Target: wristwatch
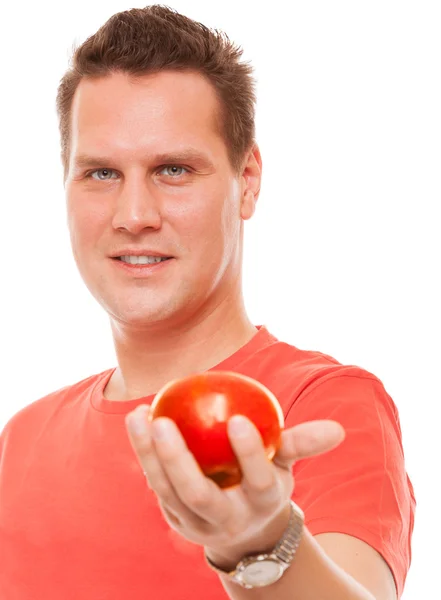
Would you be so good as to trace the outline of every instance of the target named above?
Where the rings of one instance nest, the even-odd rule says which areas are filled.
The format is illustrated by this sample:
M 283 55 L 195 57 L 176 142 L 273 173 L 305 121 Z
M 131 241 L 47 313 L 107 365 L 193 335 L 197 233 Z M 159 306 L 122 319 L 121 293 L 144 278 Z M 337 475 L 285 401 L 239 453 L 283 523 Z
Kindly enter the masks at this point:
M 281 578 L 290 565 L 293 559 L 300 542 L 303 530 L 304 522 L 304 512 L 290 499 L 291 510 L 289 523 L 284 533 L 279 541 L 272 551 L 268 553 L 247 556 L 241 560 L 233 571 L 227 571 L 216 566 L 205 553 L 205 558 L 209 565 L 214 571 L 228 576 L 231 581 L 247 589 L 251 589 L 271 585 Z

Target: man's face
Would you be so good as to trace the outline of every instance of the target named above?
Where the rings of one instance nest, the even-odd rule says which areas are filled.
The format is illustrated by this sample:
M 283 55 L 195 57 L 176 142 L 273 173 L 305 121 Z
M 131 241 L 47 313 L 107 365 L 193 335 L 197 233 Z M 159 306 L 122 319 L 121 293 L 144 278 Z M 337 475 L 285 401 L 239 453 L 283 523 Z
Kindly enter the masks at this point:
M 240 248 L 242 210 L 241 205 L 245 179 L 234 174 L 217 121 L 217 99 L 211 85 L 197 73 L 161 72 L 135 81 L 125 74 L 113 74 L 99 80 L 83 80 L 76 91 L 72 107 L 70 163 L 66 181 L 68 220 L 74 258 L 87 287 L 115 322 L 140 327 L 162 322 L 180 323 L 205 310 L 210 311 L 225 297 L 240 272 L 241 255 Z M 160 253 L 173 258 L 156 266 L 144 275 L 123 265 L 115 256 L 125 254 L 125 249 L 146 249 L 142 254 Z

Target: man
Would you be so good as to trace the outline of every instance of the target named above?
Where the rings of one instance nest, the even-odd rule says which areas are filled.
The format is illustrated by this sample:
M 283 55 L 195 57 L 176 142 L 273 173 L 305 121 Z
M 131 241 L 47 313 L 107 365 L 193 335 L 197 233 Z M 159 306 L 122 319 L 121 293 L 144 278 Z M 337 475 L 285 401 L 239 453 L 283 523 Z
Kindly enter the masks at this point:
M 3 600 L 57 599 L 116 599 L 293 600 L 392 600 L 401 596 L 410 562 L 415 503 L 413 488 L 405 470 L 397 408 L 376 376 L 358 367 L 346 366 L 319 352 L 303 351 L 276 339 L 264 326 L 254 326 L 246 315 L 241 286 L 243 222 L 252 217 L 260 191 L 262 161 L 254 136 L 254 97 L 251 67 L 239 62 L 241 52 L 224 37 L 164 7 L 152 6 L 116 14 L 75 52 L 73 66 L 62 79 L 57 98 L 70 235 L 76 263 L 89 290 L 109 315 L 119 366 L 53 393 L 20 410 L 5 426 L 0 441 L 0 595 Z M 233 370 L 261 381 L 277 396 L 286 418 L 282 446 L 272 462 L 267 460 L 257 431 L 249 421 L 236 417 L 229 421 L 229 435 L 243 471 L 242 484 L 223 491 L 201 473 L 172 421 L 162 418 L 149 425 L 145 414 L 157 391 L 172 379 L 207 370 Z

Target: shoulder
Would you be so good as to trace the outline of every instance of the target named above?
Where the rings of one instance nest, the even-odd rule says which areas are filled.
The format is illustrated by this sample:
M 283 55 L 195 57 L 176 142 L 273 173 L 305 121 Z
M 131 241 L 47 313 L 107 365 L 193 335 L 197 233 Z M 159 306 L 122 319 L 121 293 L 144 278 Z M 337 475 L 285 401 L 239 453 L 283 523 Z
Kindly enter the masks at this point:
M 112 368 L 100 373 L 91 375 L 81 380 L 58 389 L 47 394 L 29 403 L 12 415 L 4 426 L 0 434 L 0 439 L 4 438 L 18 427 L 21 435 L 26 434 L 27 427 L 35 427 L 36 422 L 41 422 L 48 419 L 66 405 L 72 402 L 77 402 L 95 386 L 103 377 L 107 376 Z
M 318 406 L 324 401 L 330 409 L 334 401 L 340 404 L 353 402 L 357 399 L 370 403 L 376 399 L 388 404 L 392 413 L 396 416 L 396 408 L 379 377 L 362 366 L 353 364 L 344 364 L 334 357 L 318 350 L 300 348 L 272 336 L 272 343 L 267 345 L 240 366 L 241 372 L 258 380 L 272 391 L 278 399 L 286 416 L 294 408 Z

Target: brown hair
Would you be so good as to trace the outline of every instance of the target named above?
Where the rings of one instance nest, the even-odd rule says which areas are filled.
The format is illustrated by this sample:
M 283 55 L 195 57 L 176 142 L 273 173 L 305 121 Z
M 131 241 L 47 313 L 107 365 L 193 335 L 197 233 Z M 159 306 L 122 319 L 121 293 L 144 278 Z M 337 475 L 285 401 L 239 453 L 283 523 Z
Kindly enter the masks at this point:
M 66 178 L 68 171 L 70 144 L 70 118 L 72 102 L 76 89 L 83 77 L 98 78 L 117 72 L 127 73 L 135 77 L 164 70 L 190 70 L 200 72 L 212 84 L 220 101 L 220 120 L 232 167 L 239 173 L 246 152 L 252 147 L 255 137 L 255 84 L 252 74 L 253 70 L 249 63 L 239 62 L 243 52 L 241 48 L 231 42 L 226 34 L 217 30 L 212 30 L 166 6 L 152 5 L 144 8 L 136 8 L 115 14 L 93 35 L 74 51 L 70 66 L 59 84 L 56 103 L 61 141 L 61 157 Z

